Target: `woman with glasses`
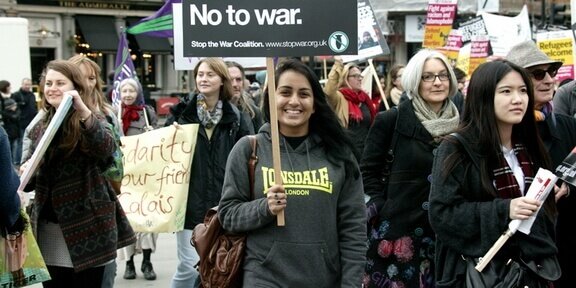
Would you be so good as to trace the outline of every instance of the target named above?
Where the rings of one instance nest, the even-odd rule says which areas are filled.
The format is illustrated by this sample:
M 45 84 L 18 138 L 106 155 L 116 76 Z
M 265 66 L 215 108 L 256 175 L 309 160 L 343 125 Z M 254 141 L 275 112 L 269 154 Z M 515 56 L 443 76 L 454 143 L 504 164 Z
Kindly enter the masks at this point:
M 366 92 L 362 90 L 362 82 L 363 78 L 360 67 L 354 63 L 350 63 L 343 65 L 342 58 L 336 55 L 334 64 L 328 76 L 328 80 L 325 85 L 324 91 L 328 98 L 328 102 L 339 118 L 340 124 L 348 130 L 350 136 L 354 142 L 354 147 L 360 155 L 364 148 L 365 140 L 376 113 L 377 112 L 372 102 L 371 98 Z
M 443 136 L 449 134 L 458 126 L 459 114 L 456 107 L 448 98 L 456 93 L 458 85 L 450 64 L 443 54 L 437 51 L 425 49 L 420 51 L 411 58 L 404 71 L 402 78 L 402 84 L 409 99 L 400 103 L 398 107 L 378 114 L 366 140 L 366 145 L 361 163 L 365 194 L 370 198 L 367 204 L 368 230 L 368 242 L 367 263 L 365 268 L 364 287 L 434 287 L 434 263 L 435 237 L 428 220 L 428 199 L 430 187 L 430 177 L 435 150 Z
M 512 47 L 506 59 L 526 69 L 530 73 L 534 91 L 534 112 L 538 131 L 551 158 L 553 168 L 557 167 L 576 145 L 576 119 L 553 111 L 552 100 L 554 96 L 555 79 L 558 69 L 562 66 L 562 62 L 550 59 L 546 54 L 539 50 L 535 43 L 531 41 L 525 41 Z M 562 197 L 570 193 L 570 189 L 574 190 L 574 187 L 570 188 L 566 183 L 558 184 L 555 191 L 559 214 L 557 222 L 557 243 L 559 251 L 559 261 L 563 271 L 576 271 L 576 265 L 573 260 L 576 256 L 576 248 L 573 244 L 573 239 L 570 235 L 573 220 L 576 215 L 573 211 L 576 204 L 574 197 Z M 561 279 L 555 284 L 555 288 L 573 287 L 576 280 L 574 273 L 563 273 Z

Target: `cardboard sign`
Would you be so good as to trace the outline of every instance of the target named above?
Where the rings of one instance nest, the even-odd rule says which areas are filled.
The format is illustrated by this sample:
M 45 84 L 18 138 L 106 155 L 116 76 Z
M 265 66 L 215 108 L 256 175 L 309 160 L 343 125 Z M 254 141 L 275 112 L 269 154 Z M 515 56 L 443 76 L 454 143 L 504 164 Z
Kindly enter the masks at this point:
M 198 124 L 190 124 L 186 125 L 171 126 L 132 136 L 121 137 L 122 146 L 124 175 L 122 181 L 121 193 L 118 197 L 134 231 L 141 232 L 177 232 L 183 229 L 185 217 L 188 189 L 190 182 L 190 170 L 196 143 Z
M 558 71 L 555 79 L 558 83 L 566 79 L 574 79 L 575 75 L 574 66 L 574 42 L 571 31 L 567 30 L 560 31 L 555 31 L 540 33 L 536 34 L 537 47 L 549 57 L 554 60 L 563 62 L 563 64 Z
M 380 27 L 375 19 L 373 10 L 369 2 L 364 0 L 358 0 L 358 55 L 344 55 L 342 58 L 344 62 L 357 61 L 355 60 L 364 59 L 384 54 L 390 54 L 389 48 L 384 38 Z
M 357 54 L 357 1 L 348 0 L 339 2 L 335 6 L 333 1 L 327 0 L 308 1 L 298 0 L 271 1 L 267 0 L 212 1 L 204 0 L 184 0 L 182 5 L 183 41 L 183 57 L 205 56 L 210 57 L 293 56 L 316 55 L 346 55 Z M 326 8 L 330 7 L 329 14 Z

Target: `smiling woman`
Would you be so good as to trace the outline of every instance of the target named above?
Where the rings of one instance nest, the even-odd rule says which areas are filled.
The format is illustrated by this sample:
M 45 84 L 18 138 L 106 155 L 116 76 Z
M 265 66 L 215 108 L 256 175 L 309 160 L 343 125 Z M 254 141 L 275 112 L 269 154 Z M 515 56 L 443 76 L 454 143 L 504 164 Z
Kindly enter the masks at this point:
M 257 142 L 258 161 L 256 165 L 253 185 L 254 197 L 250 197 L 250 185 L 246 162 L 251 152 L 250 140 L 245 137 L 238 142 L 230 153 L 226 167 L 226 175 L 218 212 L 222 225 L 227 231 L 247 233 L 247 252 L 244 262 L 243 282 L 238 287 L 361 287 L 362 268 L 365 264 L 365 249 L 366 231 L 362 184 L 353 145 L 330 107 L 314 72 L 306 65 L 298 60 L 291 59 L 279 64 L 275 74 L 276 90 L 274 94 L 278 118 L 283 185 L 275 184 L 274 179 L 280 175 L 274 175 L 270 123 L 264 124 L 256 136 Z M 275 226 L 276 217 L 280 211 L 285 211 L 286 222 L 297 225 Z M 264 116 L 270 120 L 269 95 L 264 95 Z M 304 258 L 311 261 L 300 261 Z
M 197 251 L 190 244 L 192 230 L 196 224 L 203 222 L 206 211 L 217 205 L 220 199 L 224 177 L 224 171 L 229 153 L 236 141 L 242 137 L 249 134 L 250 128 L 240 112 L 230 101 L 233 94 L 231 79 L 228 68 L 221 58 L 203 58 L 196 66 L 193 73 L 196 83 L 196 89 L 187 102 L 181 102 L 171 108 L 172 116 L 166 121 L 166 125 L 170 125 L 175 121 L 181 124 L 198 124 L 199 126 L 192 164 L 190 170 L 191 179 L 189 187 L 184 230 L 177 233 L 178 256 L 179 262 L 177 270 L 172 280 L 172 287 L 194 287 L 198 272 L 194 266 L 198 261 Z
M 31 224 L 52 279 L 44 283 L 44 287 L 64 287 L 68 286 L 101 287 L 105 265 L 116 257 L 116 250 L 134 242 L 134 235 L 114 191 L 102 172 L 111 162 L 117 146 L 112 129 L 103 114 L 98 110 L 82 73 L 77 64 L 64 60 L 55 60 L 47 63 L 42 106 L 46 112 L 39 121 L 30 129 L 31 149 L 22 159 L 28 160 L 38 146 L 64 95 L 68 94 L 72 96 L 73 105 L 55 135 L 30 183 L 26 188 L 36 190 L 31 216 Z M 104 243 L 99 239 L 107 239 Z

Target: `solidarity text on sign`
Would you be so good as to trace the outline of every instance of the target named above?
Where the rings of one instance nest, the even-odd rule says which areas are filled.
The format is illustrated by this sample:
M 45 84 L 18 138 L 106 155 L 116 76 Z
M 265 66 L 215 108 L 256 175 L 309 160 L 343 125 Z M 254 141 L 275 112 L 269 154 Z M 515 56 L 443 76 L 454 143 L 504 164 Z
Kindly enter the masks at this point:
M 122 145 L 124 172 L 122 183 L 122 192 L 118 197 L 134 230 L 140 232 L 174 232 L 182 230 L 184 221 L 190 175 L 190 169 L 195 147 L 198 124 L 189 124 L 191 125 L 171 126 L 155 130 L 138 135 L 122 137 Z

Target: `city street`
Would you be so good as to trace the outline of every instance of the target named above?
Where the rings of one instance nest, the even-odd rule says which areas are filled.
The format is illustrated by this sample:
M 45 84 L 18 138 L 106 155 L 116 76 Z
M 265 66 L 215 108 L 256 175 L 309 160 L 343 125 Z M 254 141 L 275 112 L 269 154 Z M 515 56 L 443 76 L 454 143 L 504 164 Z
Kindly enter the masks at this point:
M 123 288 L 141 288 L 145 287 L 160 288 L 166 288 L 170 286 L 170 282 L 178 264 L 176 249 L 176 236 L 172 233 L 160 233 L 158 239 L 156 252 L 152 254 L 151 259 L 154 269 L 157 275 L 157 279 L 153 281 L 145 280 L 140 270 L 140 265 L 142 261 L 142 254 L 136 255 L 134 259 L 137 274 L 137 278 L 134 280 L 126 280 L 122 278 L 125 268 L 125 263 L 117 262 L 118 265 L 117 274 L 114 287 Z M 27 287 L 34 288 L 42 288 L 41 283 Z

